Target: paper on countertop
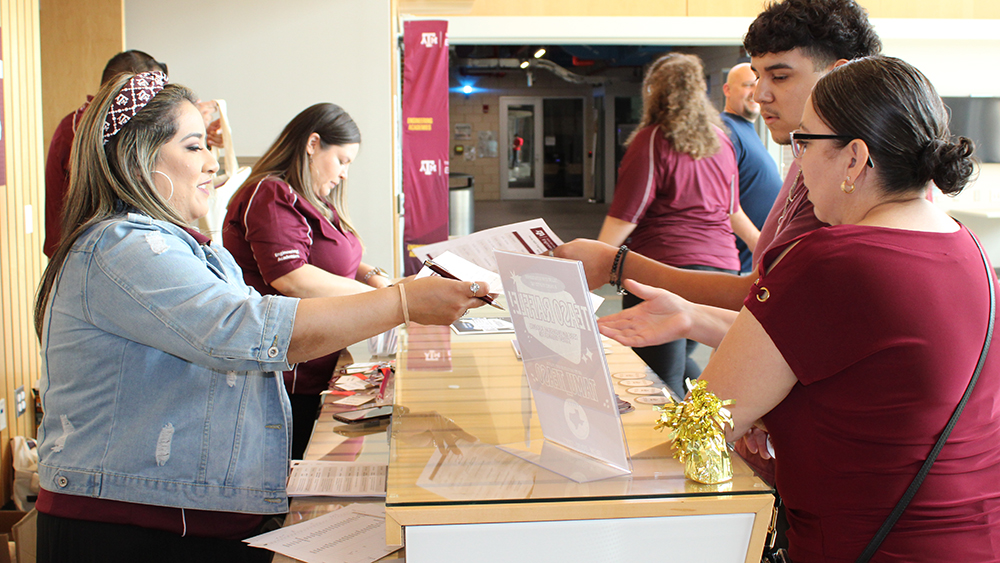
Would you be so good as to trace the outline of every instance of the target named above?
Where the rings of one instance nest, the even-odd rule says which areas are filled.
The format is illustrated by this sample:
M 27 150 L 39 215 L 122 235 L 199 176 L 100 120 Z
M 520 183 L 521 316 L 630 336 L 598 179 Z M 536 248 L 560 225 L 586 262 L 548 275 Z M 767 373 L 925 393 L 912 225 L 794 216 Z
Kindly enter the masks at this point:
M 502 226 L 473 233 L 469 235 L 437 243 L 421 246 L 413 249 L 414 255 L 422 262 L 429 259 L 439 262 L 438 257 L 445 252 L 449 251 L 474 264 L 493 272 L 498 272 L 493 252 L 495 250 L 532 254 L 541 254 L 563 244 L 542 218 Z M 462 277 L 447 266 L 440 264 L 457 276 Z
M 514 327 L 509 317 L 496 318 L 492 317 L 464 317 L 457 320 L 451 324 L 452 331 L 459 335 L 470 334 L 497 334 L 514 333 Z
M 338 389 L 349 391 L 360 391 L 369 388 L 369 385 L 363 380 L 350 375 L 346 375 L 339 378 L 334 384 Z
M 384 504 L 353 504 L 307 521 L 243 540 L 251 546 L 270 550 L 307 563 L 370 563 L 398 550 L 403 546 L 385 546 L 386 532 Z
M 288 496 L 378 497 L 386 497 L 386 483 L 387 465 L 366 463 L 325 461 L 292 460 L 290 474 L 286 488 Z
M 360 395 L 354 394 L 332 402 L 335 404 L 354 406 L 359 406 L 375 399 L 376 397 L 372 395 Z
M 352 374 L 363 373 L 374 370 L 381 363 L 377 362 L 365 362 L 361 363 L 354 363 L 349 365 L 344 368 L 346 374 Z

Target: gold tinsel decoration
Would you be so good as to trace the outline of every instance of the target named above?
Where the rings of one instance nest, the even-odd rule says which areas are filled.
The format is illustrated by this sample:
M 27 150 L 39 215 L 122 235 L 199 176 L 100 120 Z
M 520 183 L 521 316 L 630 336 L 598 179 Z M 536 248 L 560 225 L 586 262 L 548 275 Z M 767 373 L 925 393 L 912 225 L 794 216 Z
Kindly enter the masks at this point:
M 690 393 L 685 400 L 678 402 L 672 399 L 670 404 L 657 409 L 662 413 L 655 426 L 657 430 L 669 428 L 675 458 L 685 464 L 685 476 L 700 483 L 715 484 L 731 480 L 733 476 L 731 460 L 725 438 L 725 426 L 733 427 L 732 415 L 725 406 L 732 404 L 731 400 L 721 400 L 713 393 L 705 390 L 706 382 L 700 381 L 688 382 Z

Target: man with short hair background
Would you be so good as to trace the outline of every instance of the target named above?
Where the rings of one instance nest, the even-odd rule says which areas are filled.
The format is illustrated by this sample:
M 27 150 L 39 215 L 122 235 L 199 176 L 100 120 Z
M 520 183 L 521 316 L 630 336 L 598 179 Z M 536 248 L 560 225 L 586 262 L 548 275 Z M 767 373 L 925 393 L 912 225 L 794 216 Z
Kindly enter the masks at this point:
M 720 116 L 729 130 L 729 137 L 736 153 L 739 175 L 740 206 L 757 229 L 761 229 L 772 207 L 782 184 L 782 180 L 776 164 L 757 134 L 754 124 L 760 114 L 760 106 L 753 99 L 757 79 L 749 63 L 741 63 L 730 69 L 723 87 L 725 107 Z M 752 251 L 742 239 L 737 238 L 737 247 L 741 264 L 741 274 L 752 271 Z

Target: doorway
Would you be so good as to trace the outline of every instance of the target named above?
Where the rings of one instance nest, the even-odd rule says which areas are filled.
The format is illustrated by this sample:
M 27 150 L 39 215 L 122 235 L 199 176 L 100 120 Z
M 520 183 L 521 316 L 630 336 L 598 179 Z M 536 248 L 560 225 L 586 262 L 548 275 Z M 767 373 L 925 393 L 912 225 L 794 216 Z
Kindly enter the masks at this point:
M 499 155 L 501 200 L 525 199 L 583 198 L 585 182 L 585 99 L 581 97 L 544 97 L 500 96 L 500 146 Z

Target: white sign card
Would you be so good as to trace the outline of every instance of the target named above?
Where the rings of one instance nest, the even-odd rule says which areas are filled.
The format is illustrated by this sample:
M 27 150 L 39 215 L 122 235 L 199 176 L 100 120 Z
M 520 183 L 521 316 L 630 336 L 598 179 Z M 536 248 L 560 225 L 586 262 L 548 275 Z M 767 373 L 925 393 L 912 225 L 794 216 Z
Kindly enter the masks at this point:
M 614 391 L 586 282 L 582 262 L 506 252 L 497 250 L 495 256 L 524 363 L 525 372 L 546 443 L 507 444 L 502 449 L 579 482 L 631 474 L 628 452 Z

